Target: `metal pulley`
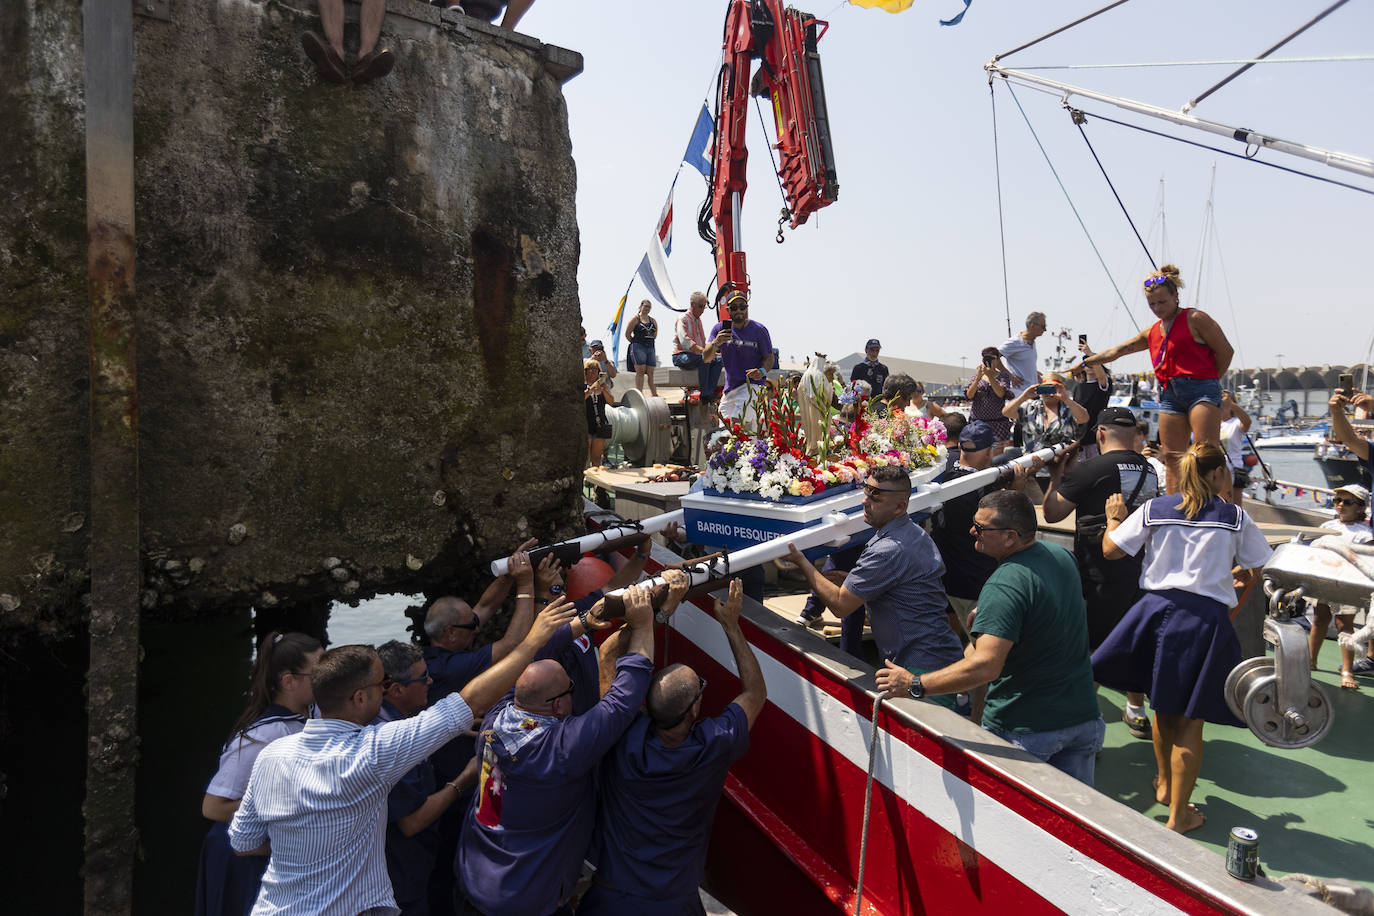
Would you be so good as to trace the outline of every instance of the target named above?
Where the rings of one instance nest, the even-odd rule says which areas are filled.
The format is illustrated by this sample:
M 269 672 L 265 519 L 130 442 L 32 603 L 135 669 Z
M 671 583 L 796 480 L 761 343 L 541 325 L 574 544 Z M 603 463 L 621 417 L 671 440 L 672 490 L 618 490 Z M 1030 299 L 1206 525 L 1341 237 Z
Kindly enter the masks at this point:
M 606 406 L 605 413 L 613 431 L 608 444 L 622 446 L 627 460 L 638 466 L 645 466 L 666 461 L 672 453 L 671 439 L 672 421 L 667 403 L 663 398 L 644 395 L 640 390 L 631 388 L 622 397 L 620 404 Z
M 1264 638 L 1274 646 L 1274 658 L 1258 657 L 1245 660 L 1235 667 L 1228 676 L 1224 688 L 1225 698 L 1229 708 L 1264 744 L 1285 749 L 1295 749 L 1316 743 L 1329 732 L 1334 718 L 1333 708 L 1322 688 L 1311 682 L 1307 632 L 1287 617 L 1302 600 L 1301 588 L 1295 594 L 1286 594 L 1281 590 L 1271 593 L 1271 615 L 1264 623 Z

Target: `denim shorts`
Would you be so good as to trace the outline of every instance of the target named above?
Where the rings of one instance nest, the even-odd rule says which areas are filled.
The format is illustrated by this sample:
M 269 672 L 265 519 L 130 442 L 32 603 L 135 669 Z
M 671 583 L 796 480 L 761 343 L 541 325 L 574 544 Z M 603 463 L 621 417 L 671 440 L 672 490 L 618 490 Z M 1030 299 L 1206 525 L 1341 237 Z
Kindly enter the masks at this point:
M 632 341 L 629 346 L 629 354 L 631 362 L 637 367 L 656 367 L 658 364 L 655 347 L 651 344 L 644 344 Z
M 1159 398 L 1159 412 L 1187 416 L 1193 406 L 1202 403 L 1208 403 L 1220 408 L 1221 404 L 1221 387 L 1219 379 L 1202 379 L 1187 377 L 1176 377 L 1169 380 Z

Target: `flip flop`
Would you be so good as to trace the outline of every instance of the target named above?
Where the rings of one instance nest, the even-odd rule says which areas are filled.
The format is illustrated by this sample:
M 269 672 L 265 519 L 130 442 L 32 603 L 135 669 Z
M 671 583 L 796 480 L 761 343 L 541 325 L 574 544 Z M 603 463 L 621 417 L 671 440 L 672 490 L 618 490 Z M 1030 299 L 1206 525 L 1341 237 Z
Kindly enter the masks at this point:
M 1351 671 L 1347 669 L 1340 672 L 1340 686 L 1342 689 L 1355 690 L 1359 690 L 1359 684 L 1355 679 Z
M 388 49 L 375 49 L 359 60 L 355 67 L 352 78 L 355 85 L 362 85 L 389 74 L 395 65 L 395 55 Z
M 347 77 L 344 62 L 333 48 L 324 38 L 314 31 L 307 31 L 301 35 L 301 44 L 307 56 L 315 65 L 321 77 L 328 82 L 339 84 L 346 83 Z

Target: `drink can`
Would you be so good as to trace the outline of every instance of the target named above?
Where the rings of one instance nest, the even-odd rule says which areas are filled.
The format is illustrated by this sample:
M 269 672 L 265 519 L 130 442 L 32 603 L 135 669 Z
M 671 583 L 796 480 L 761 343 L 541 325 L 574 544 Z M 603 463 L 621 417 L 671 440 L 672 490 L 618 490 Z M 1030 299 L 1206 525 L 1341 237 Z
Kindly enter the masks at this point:
M 1243 827 L 1233 827 L 1229 833 L 1226 857 L 1226 870 L 1231 876 L 1244 881 L 1252 881 L 1256 878 L 1258 869 L 1258 854 L 1259 836 L 1257 831 Z

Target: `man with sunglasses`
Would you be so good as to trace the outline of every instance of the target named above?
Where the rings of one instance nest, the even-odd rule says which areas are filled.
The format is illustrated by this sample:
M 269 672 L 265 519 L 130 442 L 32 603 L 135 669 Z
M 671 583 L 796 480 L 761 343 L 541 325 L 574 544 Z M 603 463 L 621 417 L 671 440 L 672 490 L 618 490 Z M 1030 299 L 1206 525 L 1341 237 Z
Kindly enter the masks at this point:
M 565 601 L 551 603 L 538 615 L 526 638 L 510 653 L 455 694 L 412 717 L 368 727 L 379 713 L 387 681 L 381 660 L 371 647 L 355 645 L 334 648 L 322 656 L 312 671 L 313 693 L 322 717 L 308 721 L 301 732 L 275 740 L 259 754 L 243 798 L 229 827 L 230 844 L 239 855 L 270 854 L 254 913 L 394 913 L 396 909 L 382 839 L 383 810 L 392 787 L 440 745 L 472 726 L 472 708 L 487 708 L 508 690 L 539 648 L 574 611 Z
M 914 671 L 931 671 L 962 657 L 962 643 L 949 623 L 942 579 L 946 568 L 933 541 L 907 514 L 911 488 L 909 474 L 902 468 L 882 465 L 871 473 L 864 485 L 863 520 L 875 530 L 854 567 L 839 584 L 817 570 L 794 545 L 789 543 L 789 558 L 804 575 L 813 593 L 838 617 L 844 618 L 866 605 L 874 639 L 882 656 Z M 953 697 L 936 701 L 955 709 Z
M 932 518 L 931 535 L 939 551 L 945 567 L 943 586 L 948 604 L 961 621 L 972 608 L 983 585 L 996 567 L 996 560 L 977 550 L 970 530 L 979 499 L 987 492 L 1001 487 L 994 484 L 945 501 Z M 952 469 L 937 476 L 934 482 L 945 483 L 987 469 L 991 463 L 996 436 L 991 426 L 983 421 L 973 421 L 963 428 L 957 438 L 957 463 Z
M 1087 784 L 1093 785 L 1095 756 L 1101 745 L 1106 726 L 1099 713 L 1089 656 L 1086 614 L 1076 563 L 1068 549 L 1036 540 L 1037 520 L 1034 506 L 1023 493 L 1003 490 L 983 496 L 971 525 L 979 550 L 998 560 L 998 567 L 983 586 L 970 630 L 973 640 L 964 658 L 940 670 L 918 675 L 888 661 L 877 674 L 877 685 L 888 697 L 907 696 L 917 699 L 969 691 L 988 684 L 982 727 Z
M 742 690 L 718 717 L 699 720 L 706 683 L 691 667 L 677 663 L 655 673 L 647 695 L 647 713 L 639 716 L 604 761 L 593 858 L 598 867 L 593 886 L 578 905 L 578 916 L 598 916 L 701 912 L 699 891 L 714 814 L 728 770 L 749 748 L 749 732 L 766 702 L 766 687 L 761 668 L 741 629 L 742 583 L 737 578 L 730 582 L 728 601 L 715 600 L 715 613 L 731 648 Z
M 431 913 L 430 884 L 441 841 L 438 826 L 439 818 L 454 805 L 475 782 L 476 766 L 470 766 L 457 778 L 447 781 L 436 781 L 434 768 L 428 757 L 406 773 L 390 792 L 387 799 L 386 855 L 387 870 L 401 916 L 427 916 Z M 372 725 L 409 718 L 418 714 L 428 706 L 428 689 L 431 679 L 421 650 L 412 644 L 391 640 L 377 648 L 385 676 L 381 707 Z
M 569 904 L 591 841 L 596 809 L 594 771 L 638 714 L 649 686 L 654 644 L 654 616 L 648 590 L 632 585 L 624 593 L 627 625 L 601 644 L 602 671 L 613 679 L 599 703 L 585 714 L 572 714 L 573 681 L 560 663 L 552 659 L 535 660 L 524 669 L 513 690 L 487 712 L 479 739 L 479 779 L 476 801 L 465 814 L 455 867 L 459 882 L 454 902 L 458 914 L 569 914 Z M 597 627 L 587 618 L 578 620 L 584 626 Z

